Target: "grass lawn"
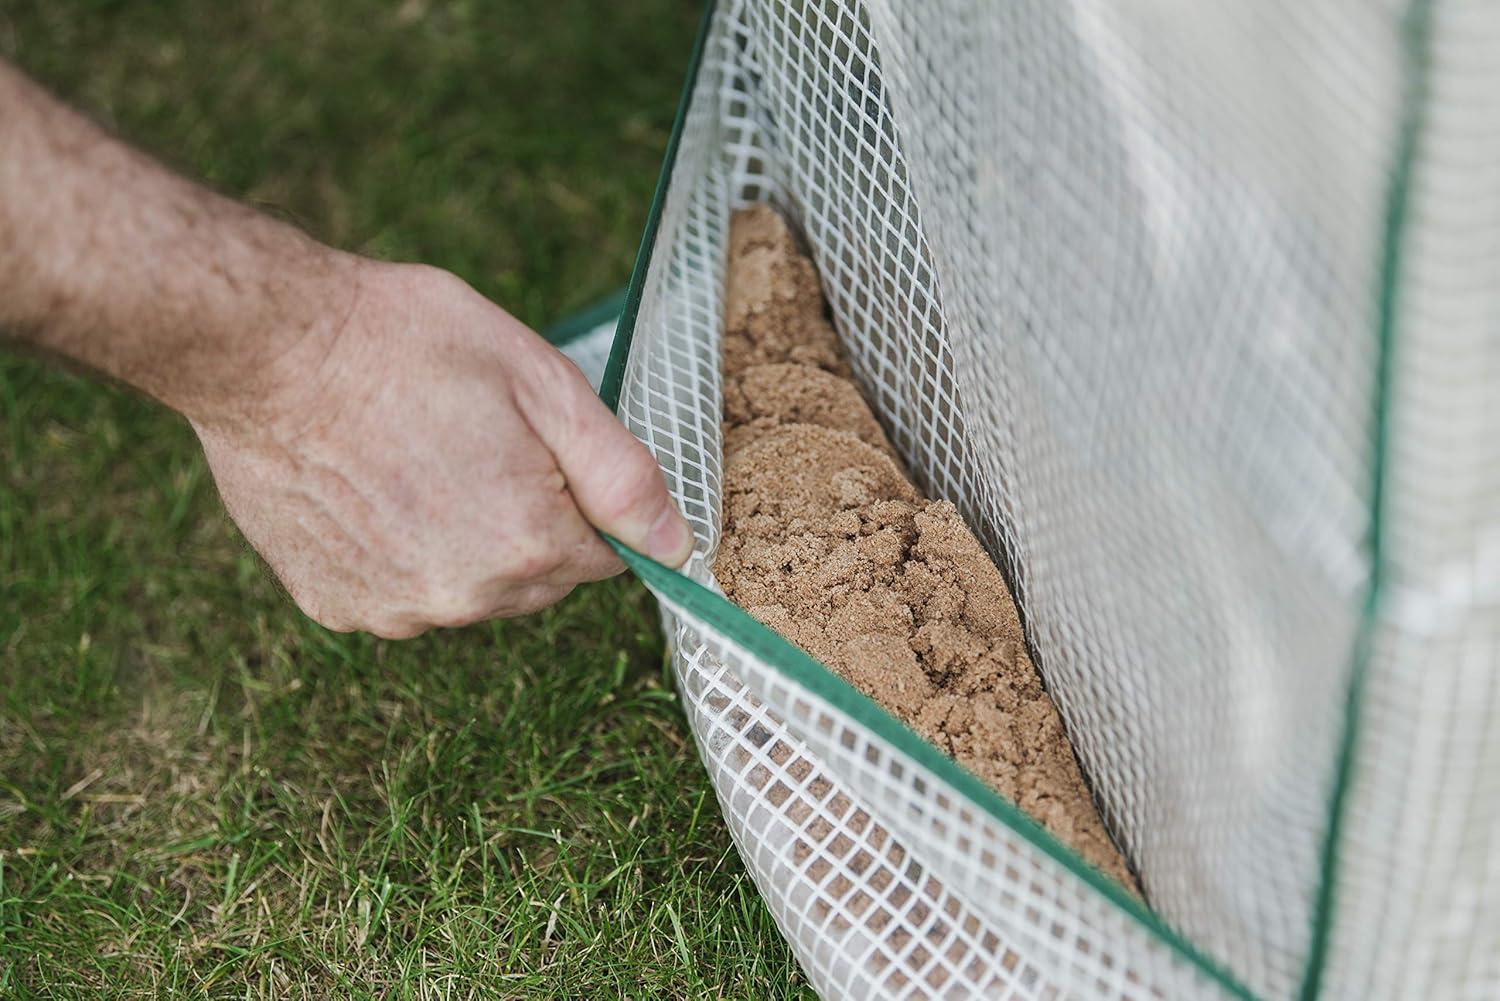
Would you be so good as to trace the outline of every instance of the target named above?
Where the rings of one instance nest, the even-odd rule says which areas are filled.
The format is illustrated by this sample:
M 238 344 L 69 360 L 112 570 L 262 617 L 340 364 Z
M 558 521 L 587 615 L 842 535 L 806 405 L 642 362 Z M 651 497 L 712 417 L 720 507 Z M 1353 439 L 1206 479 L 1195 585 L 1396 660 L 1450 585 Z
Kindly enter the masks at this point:
M 671 689 L 652 602 L 628 580 L 588 587 L 546 614 L 398 643 L 326 633 L 303 618 L 263 573 L 221 510 L 188 427 L 150 402 L 15 355 L 0 352 L 0 997 L 796 997 L 811 996 L 734 852 Z M 176 165 L 348 249 L 447 266 L 535 326 L 619 287 L 629 271 L 675 106 L 698 12 L 688 0 L 233 0 L 0 0 L 0 52 L 131 139 Z

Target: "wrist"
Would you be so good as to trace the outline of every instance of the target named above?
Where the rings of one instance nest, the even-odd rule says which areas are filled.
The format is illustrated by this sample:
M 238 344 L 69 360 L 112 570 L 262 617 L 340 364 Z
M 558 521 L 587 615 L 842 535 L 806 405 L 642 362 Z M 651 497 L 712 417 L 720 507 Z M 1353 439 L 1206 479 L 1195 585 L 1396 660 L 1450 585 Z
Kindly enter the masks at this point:
M 320 388 L 332 374 L 328 369 L 329 358 L 350 329 L 371 270 L 380 266 L 377 262 L 321 245 L 298 233 L 293 237 L 302 244 L 293 251 L 277 254 L 275 263 L 265 264 L 255 285 L 260 293 L 253 307 L 230 312 L 225 329 L 215 335 L 216 363 L 205 368 L 203 381 L 177 400 L 164 400 L 196 424 L 236 430 L 252 430 L 305 421 L 315 408 Z

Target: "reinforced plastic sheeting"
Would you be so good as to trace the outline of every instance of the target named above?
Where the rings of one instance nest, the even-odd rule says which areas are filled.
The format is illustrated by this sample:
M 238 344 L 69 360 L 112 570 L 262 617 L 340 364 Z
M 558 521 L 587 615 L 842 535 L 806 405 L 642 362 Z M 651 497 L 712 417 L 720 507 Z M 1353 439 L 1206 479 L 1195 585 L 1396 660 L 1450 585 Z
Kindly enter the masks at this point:
M 1184 0 L 722 0 L 710 13 L 602 393 L 657 457 L 700 542 L 683 574 L 625 555 L 659 597 L 691 725 L 741 855 L 814 985 L 825 998 L 1500 997 L 1500 261 L 1500 6 L 1474 3 Z M 728 214 L 762 200 L 784 211 L 808 245 L 857 376 L 906 463 L 929 494 L 953 501 L 1011 577 L 1035 653 L 1114 834 L 1140 875 L 1149 910 L 824 668 L 724 601 L 709 572 L 720 529 L 720 320 Z

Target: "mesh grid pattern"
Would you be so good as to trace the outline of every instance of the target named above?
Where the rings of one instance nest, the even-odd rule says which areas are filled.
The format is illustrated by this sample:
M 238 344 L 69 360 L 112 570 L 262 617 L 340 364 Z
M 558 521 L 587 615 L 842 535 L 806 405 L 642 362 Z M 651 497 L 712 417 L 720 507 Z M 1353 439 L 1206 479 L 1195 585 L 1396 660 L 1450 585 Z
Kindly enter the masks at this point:
M 1430 12 L 1426 91 L 1418 125 L 1395 323 L 1383 548 L 1386 580 L 1357 746 L 1338 904 L 1342 916 L 1332 935 L 1331 988 L 1338 996 L 1482 998 L 1500 996 L 1500 691 L 1500 416 L 1495 387 L 1500 385 L 1500 187 L 1496 174 L 1500 158 L 1500 12 L 1489 5 L 1434 4 Z
M 891 76 L 918 191 L 943 275 L 957 275 L 944 302 L 963 405 L 978 415 L 975 455 L 1003 502 L 989 516 L 1006 524 L 1041 662 L 1087 766 L 1155 906 L 1259 988 L 1280 997 L 1295 989 L 1304 961 L 1309 911 L 1362 581 L 1374 320 L 1375 267 L 1401 74 L 1382 71 L 1381 52 L 1398 57 L 1397 39 L 1350 35 L 1347 25 L 1368 23 L 1331 7 L 1183 9 L 1156 20 L 1122 14 L 1115 5 L 1037 3 L 1009 8 L 1010 16 L 934 16 L 930 7 L 890 6 L 877 21 L 907 65 Z M 1287 147 L 1288 105 L 1321 90 L 1305 77 L 1349 51 L 1347 76 L 1321 142 Z M 1316 59 L 1287 52 L 1277 88 L 1247 87 L 1268 51 L 1244 40 L 1293 38 Z M 1325 147 L 1364 152 L 1333 192 L 1313 186 Z
M 679 681 L 739 850 L 820 993 L 833 997 L 1076 997 L 1125 998 L 1222 996 L 1216 986 L 1077 876 L 968 804 L 964 796 L 860 723 L 815 694 L 768 669 L 764 662 L 669 600 L 664 607 L 675 623 Z
M 953 501 L 1011 576 L 1039 663 L 1111 824 L 1160 915 L 1258 995 L 1292 997 L 1304 973 L 1357 634 L 1373 621 L 1368 680 L 1337 864 L 1325 997 L 1496 996 L 1500 989 L 1500 866 L 1496 866 L 1500 623 L 1500 415 L 1490 401 L 1500 371 L 1498 15 L 1488 6 L 1434 5 L 1431 74 L 1399 275 L 1397 373 L 1386 401 L 1376 383 L 1382 246 L 1415 63 L 1405 8 L 1340 0 L 1254 4 L 1086 0 L 931 0 L 721 2 L 710 27 L 635 325 L 619 413 L 655 453 L 700 540 L 686 575 L 707 588 L 720 526 L 719 332 L 725 234 L 733 207 L 770 200 L 802 230 L 860 383 L 899 452 L 928 494 Z M 677 676 L 701 751 L 741 854 L 819 992 L 830 997 L 1212 997 L 1225 989 L 1118 904 L 875 731 L 663 593 Z M 1373 620 L 1364 620 L 1378 414 L 1388 425 L 1385 588 Z

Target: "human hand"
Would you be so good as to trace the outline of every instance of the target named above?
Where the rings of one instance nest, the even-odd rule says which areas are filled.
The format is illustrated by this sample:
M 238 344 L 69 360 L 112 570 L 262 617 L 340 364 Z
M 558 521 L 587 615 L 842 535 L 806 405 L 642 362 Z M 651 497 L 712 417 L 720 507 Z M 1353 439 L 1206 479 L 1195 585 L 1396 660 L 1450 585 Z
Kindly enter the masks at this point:
M 230 515 L 308 615 L 335 631 L 364 629 L 386 638 L 408 638 L 434 626 L 457 626 L 488 618 L 522 615 L 554 603 L 581 582 L 610 577 L 624 567 L 593 530 L 595 526 L 667 565 L 679 566 L 693 549 L 692 532 L 673 504 L 652 456 L 600 402 L 575 366 L 533 332 L 450 274 L 435 269 L 360 260 L 346 269 L 356 293 L 346 316 L 311 331 L 277 362 L 277 376 L 245 381 L 277 388 L 191 418 Z
M 404 638 L 429 628 L 533 611 L 562 597 L 576 583 L 616 573 L 622 566 L 589 526 L 596 526 L 667 564 L 683 563 L 693 542 L 649 454 L 603 407 L 575 367 L 534 334 L 451 275 L 429 268 L 378 263 L 331 250 L 292 227 L 176 176 L 70 110 L 0 62 L 0 334 L 128 383 L 187 416 L 200 437 L 226 507 L 305 611 L 328 627 Z

